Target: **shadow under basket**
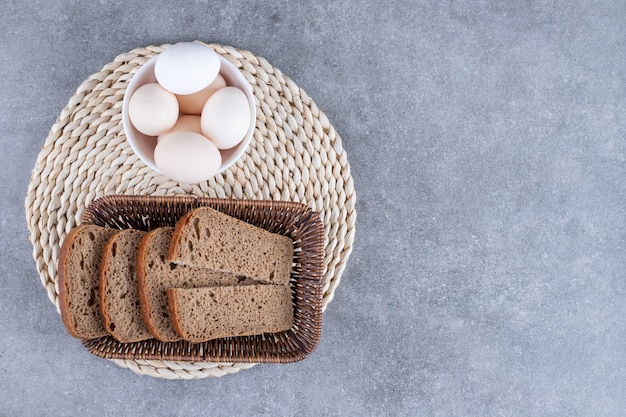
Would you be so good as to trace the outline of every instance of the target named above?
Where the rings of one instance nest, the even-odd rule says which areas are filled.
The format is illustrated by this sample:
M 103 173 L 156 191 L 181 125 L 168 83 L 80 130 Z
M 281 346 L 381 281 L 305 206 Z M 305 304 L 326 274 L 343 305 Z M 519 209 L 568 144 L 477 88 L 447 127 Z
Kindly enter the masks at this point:
M 86 209 L 81 220 L 82 224 L 90 224 L 119 229 L 134 229 L 146 231 L 165 226 L 174 226 L 181 217 L 194 208 L 208 206 L 229 215 L 274 233 L 289 236 L 294 242 L 293 268 L 290 280 L 294 310 L 294 323 L 291 329 L 283 332 L 215 339 L 203 343 L 175 342 L 163 342 L 153 339 L 132 343 L 122 343 L 110 336 L 83 341 L 84 346 L 94 355 L 108 359 L 154 360 L 204 362 L 288 363 L 302 360 L 314 350 L 320 339 L 322 322 L 323 227 L 318 214 L 305 205 L 292 202 L 218 199 L 191 197 L 116 196 L 106 196 L 91 203 Z

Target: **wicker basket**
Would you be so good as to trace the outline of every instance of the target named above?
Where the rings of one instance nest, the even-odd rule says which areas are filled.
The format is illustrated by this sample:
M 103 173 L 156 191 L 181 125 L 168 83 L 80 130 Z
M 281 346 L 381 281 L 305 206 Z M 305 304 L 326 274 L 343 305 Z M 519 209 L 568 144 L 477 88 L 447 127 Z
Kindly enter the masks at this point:
M 289 236 L 294 242 L 294 265 L 290 281 L 294 310 L 294 326 L 288 331 L 250 336 L 222 338 L 196 344 L 183 341 L 175 342 L 163 342 L 153 339 L 132 343 L 122 343 L 110 336 L 84 341 L 84 346 L 93 354 L 108 359 L 157 360 L 178 361 L 222 361 L 264 363 L 286 363 L 302 360 L 314 350 L 321 335 L 322 304 L 323 226 L 317 214 L 305 205 L 291 202 L 219 199 L 187 197 L 114 196 L 107 196 L 91 203 L 83 214 L 82 223 L 121 229 L 131 228 L 145 231 L 164 226 L 175 226 L 177 220 L 195 207 L 207 206 L 274 233 Z

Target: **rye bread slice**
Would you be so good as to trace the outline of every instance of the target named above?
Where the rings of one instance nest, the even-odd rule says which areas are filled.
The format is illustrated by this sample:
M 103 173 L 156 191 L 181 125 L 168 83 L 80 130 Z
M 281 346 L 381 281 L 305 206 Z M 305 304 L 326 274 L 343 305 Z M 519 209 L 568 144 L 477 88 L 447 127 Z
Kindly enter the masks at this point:
M 179 264 L 200 267 L 251 277 L 266 283 L 285 285 L 289 283 L 294 253 L 293 242 L 289 237 L 273 233 L 230 216 L 209 207 L 202 207 L 190 211 L 178 221 L 169 247 L 167 260 Z
M 137 287 L 136 268 L 136 257 L 139 244 L 145 232 L 132 229 L 127 229 L 118 232 L 111 237 L 104 248 L 101 263 L 99 293 L 101 310 L 105 328 L 114 338 L 123 343 L 131 343 L 152 338 L 142 319 Z
M 69 334 L 79 339 L 92 339 L 107 335 L 100 310 L 99 295 L 99 277 L 102 252 L 107 240 L 119 230 L 92 225 L 83 225 L 71 229 L 63 241 L 60 251 L 58 262 L 59 303 L 62 320 Z
M 293 305 L 290 287 L 285 285 L 255 284 L 257 285 L 209 287 L 185 289 L 181 288 L 171 288 L 167 290 L 168 303 L 174 327 L 184 340 L 194 343 L 198 343 L 217 338 L 236 336 L 244 336 L 284 331 L 290 329 L 293 324 Z
M 189 288 L 207 286 L 232 285 L 246 285 L 256 283 L 252 279 L 211 270 L 180 265 L 169 262 L 165 259 L 172 235 L 174 231 L 174 227 L 162 227 L 148 232 L 143 238 L 140 244 L 137 257 L 137 268 L 138 290 L 143 320 L 150 333 L 157 339 L 164 342 L 169 342 L 181 340 L 172 325 L 168 308 L 166 290 L 172 287 Z

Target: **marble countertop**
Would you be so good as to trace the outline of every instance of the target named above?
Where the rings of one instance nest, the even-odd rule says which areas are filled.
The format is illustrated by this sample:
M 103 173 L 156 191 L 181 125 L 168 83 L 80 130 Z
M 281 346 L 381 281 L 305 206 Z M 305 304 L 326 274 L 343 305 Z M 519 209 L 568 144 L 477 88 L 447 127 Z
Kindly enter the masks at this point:
M 0 16 L 0 137 L 3 261 L 0 266 L 0 416 L 133 415 L 467 416 L 623 416 L 626 409 L 626 99 L 626 10 L 624 2 L 448 2 L 404 1 L 378 2 L 194 1 L 5 1 Z M 79 84 L 119 54 L 137 47 L 196 39 L 234 46 L 262 56 L 302 87 L 325 113 L 341 137 L 349 159 L 357 197 L 357 222 L 354 249 L 333 300 L 324 313 L 322 341 L 310 357 L 294 364 L 260 365 L 225 377 L 176 382 L 139 375 L 88 353 L 78 341 L 68 336 L 38 277 L 26 226 L 24 204 L 30 173 L 49 130 Z

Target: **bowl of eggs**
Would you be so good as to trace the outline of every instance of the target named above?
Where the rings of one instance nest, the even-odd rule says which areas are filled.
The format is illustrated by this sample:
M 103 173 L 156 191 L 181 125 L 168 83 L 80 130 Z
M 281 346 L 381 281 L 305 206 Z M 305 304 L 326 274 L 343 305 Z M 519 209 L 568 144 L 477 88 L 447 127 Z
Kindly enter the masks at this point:
M 254 133 L 256 118 L 256 107 L 251 86 L 240 71 L 230 62 L 207 45 L 191 42 L 182 42 L 170 46 L 161 53 L 153 57 L 139 68 L 129 83 L 123 99 L 122 112 L 124 132 L 133 150 L 144 163 L 157 172 L 177 182 L 191 184 L 203 182 L 227 169 L 243 155 Z

